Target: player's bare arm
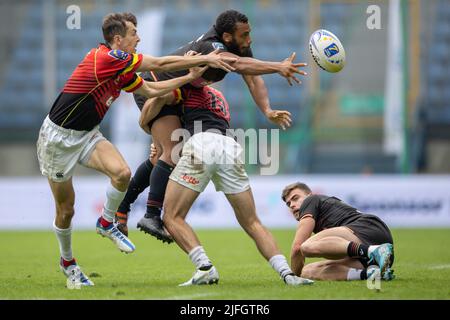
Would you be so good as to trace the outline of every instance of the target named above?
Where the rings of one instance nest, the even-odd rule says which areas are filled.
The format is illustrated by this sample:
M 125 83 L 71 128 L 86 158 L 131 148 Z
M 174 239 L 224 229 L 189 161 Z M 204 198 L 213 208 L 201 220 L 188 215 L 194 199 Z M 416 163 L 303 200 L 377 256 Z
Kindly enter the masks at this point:
M 294 75 L 299 74 L 305 76 L 308 74 L 304 71 L 298 68 L 307 66 L 307 63 L 294 63 L 296 52 L 292 53 L 290 57 L 287 58 L 281 62 L 276 62 L 264 61 L 253 58 L 247 57 L 240 57 L 229 52 L 223 52 L 219 55 L 238 58 L 236 59 L 238 60 L 230 64 L 237 70 L 234 71 L 241 74 L 252 75 L 257 75 L 270 74 L 277 73 L 286 78 L 289 84 L 292 85 L 292 80 L 299 84 L 302 82 Z
M 298 224 L 297 230 L 291 247 L 291 267 L 293 271 L 296 275 L 300 276 L 305 262 L 305 258 L 302 252 L 301 247 L 304 242 L 309 239 L 314 229 L 315 223 L 314 219 L 311 216 L 307 215 L 302 218 Z
M 176 102 L 176 98 L 173 94 L 171 89 L 171 92 L 147 100 L 143 107 L 139 121 L 139 123 L 142 129 L 149 134 L 151 134 L 148 124 L 153 118 L 157 116 L 161 109 L 165 105 L 170 105 Z M 188 75 L 183 77 L 187 77 L 191 81 L 199 78 L 206 70 L 208 66 L 202 67 L 194 67 L 190 69 Z M 151 85 L 170 81 L 182 78 L 182 77 L 160 82 L 147 82 Z M 195 53 L 196 57 L 199 55 Z
M 290 112 L 285 110 L 272 110 L 269 99 L 268 92 L 263 79 L 261 76 L 242 75 L 252 95 L 253 99 L 258 107 L 263 113 L 267 118 L 270 121 L 281 127 L 284 130 L 291 126 L 292 121 Z
M 155 57 L 148 55 L 144 55 L 142 63 L 136 71 L 148 71 L 163 72 L 181 70 L 189 69 L 189 68 L 202 65 L 206 65 L 213 68 L 218 68 L 228 72 L 235 71 L 235 68 L 229 65 L 237 60 L 235 57 L 226 56 L 220 55 L 218 49 L 206 55 L 184 56 L 175 56 Z
M 154 82 L 144 81 L 143 85 L 138 89 L 134 93 L 145 96 L 148 98 L 151 98 L 165 95 L 173 90 L 178 88 L 199 78 L 206 70 L 209 66 L 203 66 L 205 67 L 192 68 L 187 75 L 172 79 L 164 81 Z

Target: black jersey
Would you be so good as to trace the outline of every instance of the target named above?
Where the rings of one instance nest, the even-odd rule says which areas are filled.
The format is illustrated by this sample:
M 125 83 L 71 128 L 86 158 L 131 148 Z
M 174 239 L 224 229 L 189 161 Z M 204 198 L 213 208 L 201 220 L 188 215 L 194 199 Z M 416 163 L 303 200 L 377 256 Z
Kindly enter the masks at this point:
M 221 92 L 209 86 L 204 86 L 200 88 L 182 88 L 182 106 L 183 110 L 181 119 L 184 126 L 190 133 L 191 135 L 213 129 L 218 133 L 226 135 L 226 130 L 229 129 L 230 114 L 228 104 L 225 98 Z M 201 127 L 196 128 L 196 121 L 200 125 L 201 123 Z
M 311 215 L 315 221 L 314 233 L 317 233 L 325 229 L 336 227 L 349 225 L 362 217 L 371 216 L 371 215 L 364 214 L 336 197 L 331 197 L 324 195 L 309 195 L 303 202 L 299 210 L 299 219 L 306 215 Z
M 195 51 L 202 54 L 208 54 L 217 49 L 221 52 L 230 52 L 239 56 L 243 55 L 235 50 L 227 48 L 218 35 L 214 25 L 210 30 L 198 38 L 179 48 L 170 55 L 177 55 L 181 56 L 190 51 Z M 212 83 L 221 81 L 226 76 L 227 72 L 221 69 L 213 68 L 208 68 L 202 76 L 202 77 L 192 82 L 190 85 L 198 88 Z M 158 81 L 176 78 L 187 74 L 188 70 L 182 70 L 178 71 L 154 73 L 153 75 Z M 244 56 L 252 57 L 253 55 L 249 48 L 249 52 Z
M 181 120 L 184 127 L 194 134 L 194 125 L 195 121 L 201 121 L 202 125 L 202 132 L 211 129 L 218 129 L 223 135 L 229 127 L 230 115 L 228 105 L 223 95 L 217 90 L 206 86 L 209 84 L 220 81 L 226 76 L 227 72 L 221 69 L 212 68 L 208 68 L 202 77 L 189 84 L 182 87 L 182 96 L 183 100 L 179 107 L 183 108 Z M 195 51 L 203 54 L 207 54 L 219 48 L 221 52 L 230 52 L 237 55 L 242 55 L 234 50 L 229 50 L 223 43 L 213 26 L 208 32 L 202 35 L 197 39 L 181 47 L 171 54 L 174 55 L 183 55 L 189 51 Z M 139 75 L 146 81 L 163 81 L 179 77 L 187 74 L 188 70 L 182 70 L 170 72 L 144 72 Z M 134 94 L 135 99 L 140 111 L 148 98 Z M 252 53 L 250 49 L 246 56 L 253 57 Z

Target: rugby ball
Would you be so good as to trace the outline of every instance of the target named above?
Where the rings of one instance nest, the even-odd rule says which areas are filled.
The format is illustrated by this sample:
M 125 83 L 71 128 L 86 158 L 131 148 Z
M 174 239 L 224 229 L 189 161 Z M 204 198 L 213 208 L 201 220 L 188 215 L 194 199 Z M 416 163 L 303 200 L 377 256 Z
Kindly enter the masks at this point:
M 339 72 L 345 65 L 345 50 L 339 39 L 331 32 L 326 30 L 321 29 L 316 31 L 312 34 L 310 38 L 309 45 L 310 52 L 314 60 L 320 68 L 326 71 L 333 73 Z

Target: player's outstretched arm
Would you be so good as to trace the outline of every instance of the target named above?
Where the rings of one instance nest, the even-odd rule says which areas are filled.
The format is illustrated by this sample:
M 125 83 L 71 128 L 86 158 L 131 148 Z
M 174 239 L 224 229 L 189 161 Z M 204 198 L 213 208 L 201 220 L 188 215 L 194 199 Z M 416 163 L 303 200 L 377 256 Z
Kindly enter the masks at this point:
M 293 241 L 291 249 L 291 268 L 296 275 L 300 277 L 305 262 L 305 258 L 303 254 L 301 249 L 301 245 L 308 239 L 309 239 L 314 229 L 315 223 L 314 219 L 310 216 L 304 216 L 300 221 L 298 225 L 294 240 Z
M 275 124 L 279 126 L 284 130 L 291 126 L 292 121 L 290 112 L 283 110 L 272 110 L 269 99 L 268 92 L 263 79 L 261 76 L 243 75 L 243 78 L 247 85 L 257 106 L 266 117 L 270 121 Z
M 291 86 L 293 81 L 299 84 L 302 82 L 296 77 L 296 73 L 297 74 L 305 76 L 308 74 L 298 68 L 307 66 L 307 63 L 294 63 L 296 52 L 292 53 L 290 57 L 287 58 L 281 62 L 276 62 L 264 61 L 253 58 L 245 57 L 240 57 L 229 52 L 223 52 L 219 54 L 230 57 L 234 57 L 238 59 L 236 62 L 232 63 L 232 66 L 236 69 L 235 71 L 241 74 L 250 75 L 256 75 L 271 74 L 278 73 L 286 79 Z
M 173 56 L 155 57 L 147 55 L 143 55 L 143 60 L 137 71 L 150 71 L 161 72 L 170 71 L 183 70 L 202 65 L 206 65 L 213 68 L 219 68 L 225 71 L 230 72 L 236 70 L 229 64 L 238 60 L 234 57 L 224 56 L 220 54 L 218 49 L 206 55 L 184 56 Z
M 165 95 L 173 90 L 178 88 L 190 82 L 199 78 L 206 70 L 208 66 L 200 67 L 191 68 L 189 73 L 187 75 L 172 79 L 164 81 L 154 82 L 144 81 L 142 86 L 133 93 L 135 93 L 144 96 L 148 98 L 152 98 Z

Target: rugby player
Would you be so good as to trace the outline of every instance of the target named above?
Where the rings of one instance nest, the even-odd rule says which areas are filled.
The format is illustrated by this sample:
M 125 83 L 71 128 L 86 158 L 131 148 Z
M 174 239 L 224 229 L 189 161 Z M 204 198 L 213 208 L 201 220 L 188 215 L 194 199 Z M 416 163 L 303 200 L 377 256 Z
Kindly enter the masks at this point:
M 107 15 L 104 19 L 102 27 L 105 43 L 91 50 L 76 68 L 54 103 L 40 130 L 37 146 L 37 152 L 41 173 L 47 177 L 52 191 L 56 207 L 56 217 L 54 221 L 54 227 L 59 244 L 61 253 L 60 266 L 65 275 L 80 285 L 90 286 L 94 283 L 81 271 L 72 254 L 71 237 L 71 223 L 74 213 L 75 194 L 72 182 L 72 176 L 74 169 L 78 163 L 106 174 L 111 180 L 106 192 L 106 201 L 103 207 L 102 216 L 98 219 L 96 227 L 97 233 L 112 240 L 120 250 L 127 253 L 133 252 L 135 248 L 131 241 L 118 230 L 113 224 L 114 215 L 127 190 L 131 173 L 123 157 L 113 145 L 103 137 L 99 130 L 99 125 L 114 100 L 119 96 L 121 91 L 134 92 L 147 97 L 162 95 L 201 76 L 207 67 L 200 68 L 182 77 L 156 83 L 147 82 L 137 75 L 136 71 L 153 70 L 160 71 L 177 70 L 205 64 L 209 66 L 222 68 L 226 71 L 234 70 L 226 63 L 236 60 L 220 56 L 217 52 L 202 56 L 183 57 L 177 56 L 159 58 L 135 53 L 139 40 L 136 17 L 129 13 Z
M 231 63 L 235 70 L 242 75 L 256 104 L 267 118 L 284 129 L 290 126 L 291 120 L 289 111 L 273 110 L 271 107 L 266 86 L 261 75 L 277 73 L 286 78 L 291 86 L 293 82 L 300 83 L 300 80 L 296 78 L 296 74 L 305 75 L 307 74 L 298 67 L 305 67 L 306 63 L 294 63 L 295 52 L 288 58 L 281 62 L 274 62 L 262 61 L 254 58 L 251 48 L 250 25 L 247 17 L 243 14 L 234 10 L 229 10 L 222 13 L 217 17 L 215 25 L 203 35 L 174 52 L 175 55 L 183 55 L 190 51 L 206 54 L 219 48 L 221 55 L 236 58 L 236 62 Z M 171 156 L 173 147 L 179 142 L 171 140 L 171 132 L 181 127 L 180 118 L 181 107 L 175 108 L 169 105 L 158 109 L 149 110 L 145 115 L 141 115 L 141 125 L 147 133 L 151 133 L 153 141 L 159 151 L 159 159 L 154 167 L 149 158 L 139 166 L 131 180 L 127 193 L 118 210 L 116 217 L 119 223 L 118 227 L 122 232 L 127 233 L 127 218 L 130 206 L 137 199 L 138 195 L 150 185 L 145 216 L 138 223 L 138 228 L 165 242 L 172 242 L 170 235 L 164 230 L 161 218 L 161 210 L 168 178 L 176 165 Z M 209 68 L 202 77 L 186 86 L 198 88 L 220 81 L 226 76 L 227 72 L 216 68 Z M 164 80 L 183 75 L 186 71 L 166 73 L 157 73 L 153 72 L 142 75 L 146 80 L 153 81 Z M 142 112 L 147 99 L 143 97 L 136 97 L 136 101 Z
M 395 277 L 391 268 L 394 261 L 393 246 L 393 238 L 387 225 L 377 216 L 363 213 L 337 198 L 324 195 L 312 194 L 311 190 L 306 184 L 298 182 L 285 187 L 282 193 L 282 198 L 288 207 L 290 211 L 299 222 L 291 250 L 291 266 L 296 275 L 318 280 L 365 280 L 370 276 L 370 272 L 375 269 L 367 269 L 371 264 L 380 267 L 381 278 L 385 280 L 391 280 Z M 327 260 L 312 263 L 305 265 L 305 257 L 321 257 Z
M 182 250 L 186 252 L 196 269 L 192 278 L 179 286 L 201 285 L 218 283 L 219 275 L 217 270 L 210 260 L 195 233 L 185 220 L 189 210 L 200 193 L 204 191 L 210 180 L 214 183 L 216 190 L 224 193 L 232 207 L 240 225 L 253 240 L 262 256 L 266 259 L 287 285 L 294 286 L 312 284 L 313 281 L 296 276 L 292 271 L 284 255 L 282 255 L 272 235 L 261 223 L 257 215 L 253 196 L 251 190 L 248 177 L 245 171 L 242 156 L 242 148 L 233 138 L 226 135 L 229 128 L 230 112 L 227 101 L 220 91 L 208 86 L 204 86 L 200 88 L 182 88 L 180 91 L 183 104 L 183 118 L 184 128 L 189 131 L 191 136 L 183 146 L 182 155 L 175 168 L 170 175 L 164 202 L 164 224 L 170 234 Z M 160 102 L 153 98 L 150 103 L 170 104 L 180 97 L 169 94 L 159 98 Z M 201 122 L 201 133 L 194 130 L 195 122 Z

